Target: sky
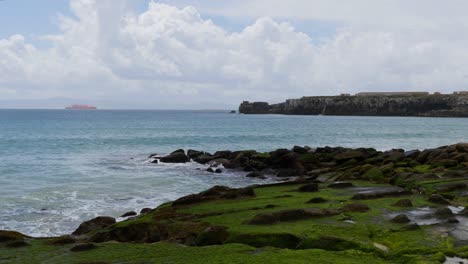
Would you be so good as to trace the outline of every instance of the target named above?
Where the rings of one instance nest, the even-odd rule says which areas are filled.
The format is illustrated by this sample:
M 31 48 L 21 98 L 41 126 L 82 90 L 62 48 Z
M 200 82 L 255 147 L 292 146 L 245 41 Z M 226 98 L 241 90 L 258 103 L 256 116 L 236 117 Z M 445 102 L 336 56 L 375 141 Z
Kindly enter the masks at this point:
M 449 93 L 468 89 L 468 6 L 466 0 L 348 0 L 247 0 L 225 1 L 203 0 L 60 0 L 48 1 L 26 0 L 2 0 L 0 7 L 0 108 L 62 108 L 68 104 L 81 103 L 94 104 L 101 108 L 144 109 L 236 109 L 242 100 L 277 102 L 304 96 L 325 95 L 371 91 L 423 91 Z

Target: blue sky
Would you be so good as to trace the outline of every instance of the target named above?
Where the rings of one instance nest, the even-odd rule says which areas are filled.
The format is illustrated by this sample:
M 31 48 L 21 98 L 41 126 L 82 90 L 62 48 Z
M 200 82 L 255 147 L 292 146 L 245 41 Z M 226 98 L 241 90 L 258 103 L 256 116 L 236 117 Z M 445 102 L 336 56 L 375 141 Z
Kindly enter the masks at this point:
M 349 0 L 247 0 L 225 1 L 201 0 L 47 0 L 2 0 L 0 7 L 0 107 L 61 107 L 69 103 L 91 103 L 106 107 L 131 108 L 234 108 L 243 100 L 258 100 L 276 102 L 306 95 L 331 95 L 372 91 L 422 91 L 450 93 L 456 90 L 468 90 L 468 18 L 465 13 L 468 8 L 468 2 L 464 0 Z

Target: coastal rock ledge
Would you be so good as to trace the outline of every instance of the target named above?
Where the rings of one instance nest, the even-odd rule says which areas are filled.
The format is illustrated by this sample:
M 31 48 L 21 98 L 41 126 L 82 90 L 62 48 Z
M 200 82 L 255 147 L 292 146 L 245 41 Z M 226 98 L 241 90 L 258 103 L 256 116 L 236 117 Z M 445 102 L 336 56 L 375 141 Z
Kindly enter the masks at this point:
M 270 104 L 266 102 L 254 102 L 244 101 L 239 107 L 239 113 L 248 114 L 275 114 L 298 115 L 339 115 L 362 116 L 416 116 L 439 117 L 468 117 L 468 92 L 460 92 L 452 94 L 431 94 L 423 92 L 416 92 L 412 93 L 362 93 L 354 95 L 343 94 L 339 96 L 326 96 L 304 97 L 297 99 L 289 99 L 282 103 L 274 104 Z

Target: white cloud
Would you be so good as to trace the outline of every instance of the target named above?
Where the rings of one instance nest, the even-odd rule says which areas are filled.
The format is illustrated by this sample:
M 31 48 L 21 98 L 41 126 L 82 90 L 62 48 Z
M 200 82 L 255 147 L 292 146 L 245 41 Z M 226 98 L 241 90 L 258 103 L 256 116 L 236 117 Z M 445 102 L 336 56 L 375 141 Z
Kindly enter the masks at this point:
M 467 30 L 464 17 L 436 15 L 430 25 L 419 26 L 440 5 L 435 2 L 415 13 L 413 6 L 399 1 L 383 1 L 381 7 L 363 0 L 353 2 L 358 11 L 348 11 L 349 4 L 341 2 L 339 10 L 337 1 L 296 1 L 287 5 L 276 5 L 260 1 L 241 1 L 235 6 L 227 5 L 234 14 L 239 7 L 248 7 L 254 17 L 256 9 L 273 17 L 305 16 L 304 18 L 337 20 L 346 22 L 346 26 L 327 39 L 318 40 L 295 29 L 291 24 L 276 22 L 273 18 L 261 17 L 241 31 L 232 33 L 211 21 L 206 19 L 193 6 L 181 7 L 152 2 L 142 14 L 130 13 L 126 1 L 96 0 L 70 0 L 70 6 L 75 17 L 61 16 L 59 20 L 60 34 L 44 36 L 51 44 L 50 48 L 39 48 L 32 45 L 19 34 L 0 41 L 0 99 L 35 99 L 55 97 L 90 98 L 98 100 L 131 101 L 129 106 L 187 108 L 194 107 L 203 108 L 233 106 L 245 99 L 281 101 L 291 97 L 377 90 L 423 90 L 447 92 L 467 89 L 468 73 Z M 402 13 L 407 22 L 414 19 L 409 27 L 401 27 L 401 23 L 389 23 L 385 25 L 363 26 L 372 21 L 381 21 L 377 16 L 390 19 L 383 10 L 360 20 L 357 15 L 371 14 L 371 10 L 384 8 L 391 14 Z M 220 5 L 209 12 L 223 12 Z M 199 8 L 210 11 L 202 0 Z M 410 7 L 404 13 L 403 6 Z

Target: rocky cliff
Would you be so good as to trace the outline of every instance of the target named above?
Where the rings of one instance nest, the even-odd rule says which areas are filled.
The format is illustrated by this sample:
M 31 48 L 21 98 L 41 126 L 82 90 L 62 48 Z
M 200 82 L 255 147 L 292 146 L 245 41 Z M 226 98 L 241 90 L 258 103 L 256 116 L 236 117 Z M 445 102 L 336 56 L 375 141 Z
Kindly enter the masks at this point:
M 379 95 L 351 96 L 347 95 L 343 96 L 329 96 L 303 97 L 299 99 L 290 99 L 278 104 L 269 104 L 265 102 L 252 102 L 244 101 L 239 108 L 239 113 L 250 114 L 277 114 L 300 115 L 351 115 L 374 116 L 422 116 L 445 117 L 468 117 L 468 94 L 452 94 L 448 95 L 436 94 L 410 94 L 408 95 Z

